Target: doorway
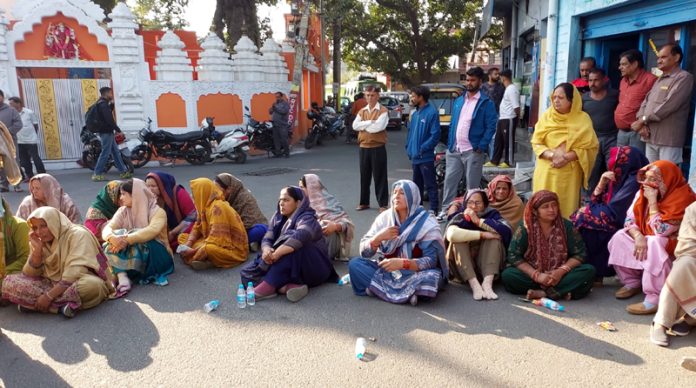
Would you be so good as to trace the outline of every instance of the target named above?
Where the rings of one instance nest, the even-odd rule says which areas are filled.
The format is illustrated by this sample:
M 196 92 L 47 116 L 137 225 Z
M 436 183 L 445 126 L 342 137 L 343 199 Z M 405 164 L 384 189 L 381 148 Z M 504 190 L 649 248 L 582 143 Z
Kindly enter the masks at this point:
M 640 49 L 639 45 L 640 35 L 636 33 L 605 40 L 602 41 L 601 56 L 599 60 L 599 65 L 607 70 L 607 75 L 610 80 L 611 87 L 618 90 L 621 78 L 621 74 L 618 68 L 621 53 L 630 49 Z

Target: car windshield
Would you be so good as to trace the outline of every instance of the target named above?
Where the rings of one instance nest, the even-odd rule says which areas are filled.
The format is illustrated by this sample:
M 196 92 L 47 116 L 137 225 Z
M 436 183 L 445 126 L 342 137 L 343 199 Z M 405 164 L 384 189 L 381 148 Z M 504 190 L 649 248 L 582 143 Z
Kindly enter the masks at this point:
M 429 101 L 438 111 L 440 115 L 451 115 L 451 111 L 453 102 L 459 95 L 456 91 L 437 91 L 431 93 Z
M 400 104 L 398 102 L 395 98 L 387 96 L 383 96 L 379 98 L 379 103 L 384 106 L 388 107 L 392 107 Z

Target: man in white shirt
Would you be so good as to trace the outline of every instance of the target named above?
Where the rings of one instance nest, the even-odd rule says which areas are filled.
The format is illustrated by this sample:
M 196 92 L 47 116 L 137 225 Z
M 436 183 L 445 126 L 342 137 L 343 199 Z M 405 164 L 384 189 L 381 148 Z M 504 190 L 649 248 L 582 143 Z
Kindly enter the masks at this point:
M 33 177 L 32 159 L 38 173 L 44 173 L 46 172 L 38 151 L 38 121 L 37 117 L 33 111 L 25 107 L 22 100 L 18 97 L 10 97 L 9 102 L 10 106 L 19 112 L 22 122 L 22 129 L 17 133 L 18 155 L 21 167 L 23 168 L 26 175 L 26 182 Z
M 502 100 L 500 104 L 499 117 L 494 143 L 494 150 L 490 162 L 485 165 L 488 167 L 497 166 L 501 168 L 510 168 L 514 160 L 515 133 L 520 110 L 520 94 L 518 89 L 512 82 L 512 73 L 510 69 L 505 69 L 500 75 L 505 89 Z
M 374 175 L 375 190 L 380 212 L 389 208 L 389 192 L 387 176 L 387 154 L 386 150 L 387 136 L 386 129 L 388 122 L 388 110 L 379 104 L 379 90 L 373 86 L 367 86 L 363 92 L 368 104 L 359 111 L 353 123 L 353 130 L 358 132 L 358 137 L 360 168 L 360 201 L 356 209 L 358 211 L 369 209 L 371 180 Z

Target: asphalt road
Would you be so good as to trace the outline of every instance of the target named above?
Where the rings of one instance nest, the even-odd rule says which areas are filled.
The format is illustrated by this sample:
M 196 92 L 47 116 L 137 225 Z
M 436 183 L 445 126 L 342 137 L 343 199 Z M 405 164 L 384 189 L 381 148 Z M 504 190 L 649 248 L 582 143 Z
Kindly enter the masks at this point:
M 282 298 L 259 302 L 252 308 L 238 309 L 233 298 L 239 281 L 239 269 L 194 272 L 179 261 L 167 287 L 137 286 L 123 299 L 109 301 L 70 320 L 50 315 L 18 313 L 13 307 L 0 308 L 0 386 L 21 387 L 173 386 L 177 387 L 280 386 L 488 386 L 618 386 L 651 387 L 696 386 L 696 375 L 677 366 L 681 356 L 696 355 L 696 335 L 675 339 L 671 348 L 659 348 L 648 341 L 650 317 L 631 316 L 623 310 L 629 302 L 613 299 L 614 286 L 597 289 L 585 300 L 565 302 L 567 312 L 557 313 L 524 303 L 495 285 L 500 301 L 475 302 L 468 288 L 451 284 L 436 300 L 416 306 L 393 305 L 371 298 L 354 296 L 349 287 L 328 284 L 311 290 L 307 297 L 295 305 Z M 315 172 L 342 202 L 355 221 L 358 236 L 365 233 L 378 211 L 354 212 L 358 197 L 358 148 L 335 140 L 306 152 L 298 147 L 290 159 L 250 158 L 244 166 L 222 161 L 201 167 L 181 166 L 163 168 L 185 184 L 191 178 L 225 172 L 237 174 L 254 193 L 268 216 L 273 213 L 280 188 L 296 183 L 303 173 Z M 90 182 L 90 172 L 82 169 L 54 173 L 84 212 L 103 184 Z M 403 150 L 404 131 L 390 133 L 389 156 L 389 182 L 410 177 L 410 167 Z M 368 342 L 371 362 L 356 361 L 353 348 L 358 336 L 375 337 L 377 342 Z M 203 304 L 216 297 L 222 301 L 219 310 L 205 314 Z M 611 320 L 619 331 L 605 332 L 595 322 Z M 15 209 L 23 195 L 10 193 L 5 196 Z M 346 264 L 336 263 L 338 274 L 347 273 Z M 270 172 L 271 167 L 281 174 L 264 176 L 248 174 Z M 140 169 L 136 175 L 142 178 L 150 169 Z

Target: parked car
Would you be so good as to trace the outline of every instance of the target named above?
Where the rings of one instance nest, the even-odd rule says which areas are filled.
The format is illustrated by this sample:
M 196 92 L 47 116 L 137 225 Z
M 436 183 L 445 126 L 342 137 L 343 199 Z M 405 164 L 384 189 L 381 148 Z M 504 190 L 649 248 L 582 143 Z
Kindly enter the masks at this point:
M 402 126 L 403 121 L 402 116 L 402 108 L 396 98 L 388 96 L 380 96 L 379 103 L 383 106 L 388 109 L 389 123 L 388 121 L 387 130 L 390 129 L 400 130 Z
M 406 91 L 392 91 L 381 94 L 388 96 L 396 98 L 400 104 L 402 108 L 402 118 L 405 123 L 407 122 L 412 108 L 410 104 L 410 94 Z
M 441 129 L 441 136 L 440 141 L 447 144 L 448 140 L 449 129 L 451 118 L 451 112 L 454 100 L 466 91 L 464 85 L 453 83 L 436 83 L 434 84 L 423 84 L 424 86 L 428 86 L 431 92 L 429 101 L 439 113 Z

